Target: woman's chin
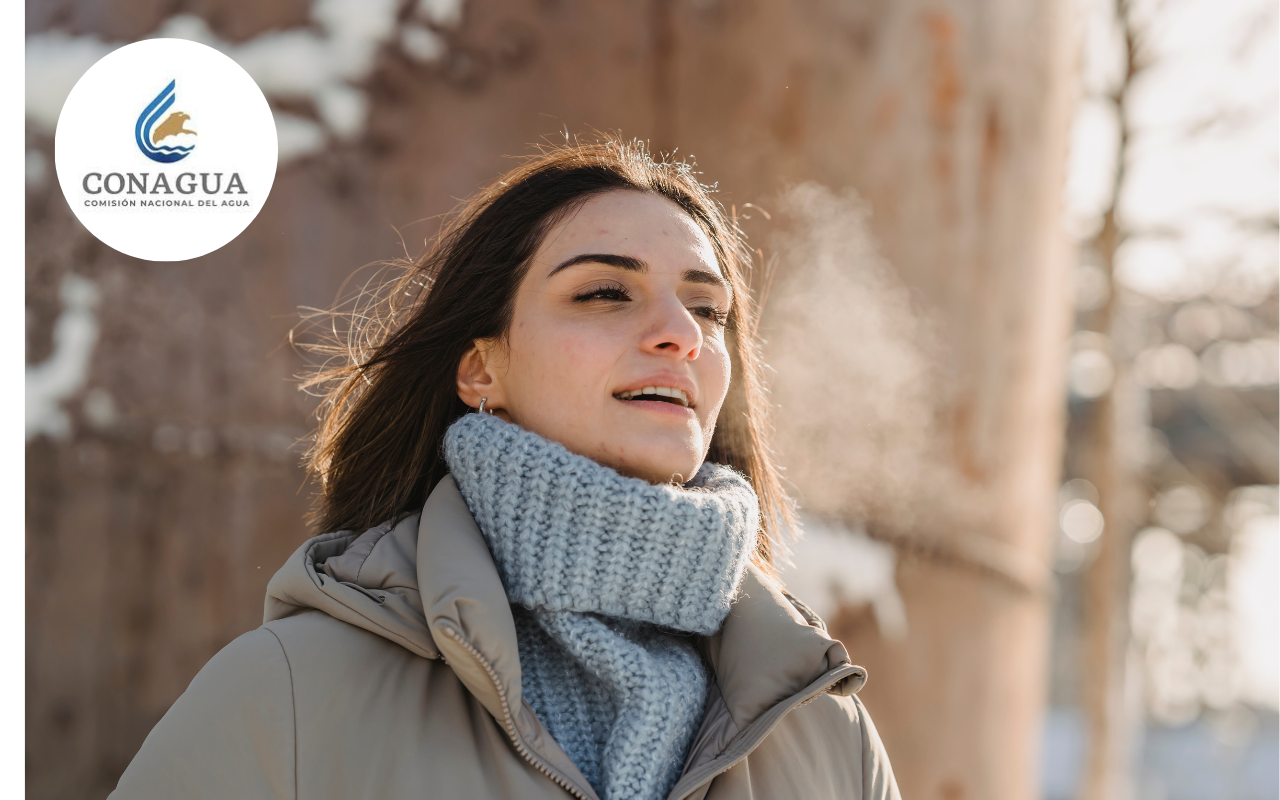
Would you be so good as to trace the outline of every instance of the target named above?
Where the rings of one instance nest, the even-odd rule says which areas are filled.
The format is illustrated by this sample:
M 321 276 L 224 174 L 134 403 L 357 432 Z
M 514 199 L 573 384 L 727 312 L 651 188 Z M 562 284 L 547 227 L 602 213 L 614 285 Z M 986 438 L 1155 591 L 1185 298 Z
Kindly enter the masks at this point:
M 701 461 L 698 454 L 687 452 L 676 455 L 665 453 L 664 457 L 644 458 L 632 458 L 608 464 L 620 473 L 656 484 L 669 483 L 683 483 L 691 479 L 701 465 Z
M 612 468 L 622 474 L 657 484 L 672 482 L 682 483 L 690 479 L 702 465 L 705 436 L 696 418 L 691 415 L 683 421 L 653 416 L 642 420 L 609 418 L 587 421 L 584 414 L 573 419 L 557 418 L 554 424 L 537 424 L 546 421 L 522 419 L 516 420 L 525 428 L 554 441 L 558 441 L 571 451 Z

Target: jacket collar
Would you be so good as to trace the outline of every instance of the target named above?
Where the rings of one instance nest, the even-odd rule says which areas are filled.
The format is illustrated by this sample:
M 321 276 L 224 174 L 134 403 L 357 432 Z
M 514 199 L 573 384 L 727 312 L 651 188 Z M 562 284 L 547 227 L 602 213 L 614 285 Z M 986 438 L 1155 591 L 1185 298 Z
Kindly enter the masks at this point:
M 315 609 L 393 641 L 426 658 L 444 658 L 467 688 L 501 724 L 509 717 L 531 747 L 551 738 L 522 702 L 521 675 L 514 621 L 503 585 L 484 539 L 451 476 L 444 477 L 434 489 L 419 514 L 406 515 L 360 534 L 350 531 L 323 534 L 306 541 L 269 582 L 263 622 Z M 737 729 L 743 730 L 771 708 L 793 696 L 833 669 L 849 665 L 848 653 L 802 605 L 791 602 L 777 583 L 752 565 L 720 631 L 702 640 L 703 652 L 713 670 L 719 701 Z M 833 690 L 845 695 L 860 688 L 865 674 L 857 671 Z M 543 752 L 560 752 L 553 742 Z
M 500 689 L 511 709 L 522 707 L 521 676 L 514 619 L 500 577 L 481 532 L 450 475 L 444 477 L 429 496 L 418 523 L 416 557 L 417 574 L 426 621 L 439 651 L 455 669 L 469 661 L 467 646 L 476 649 L 497 676 L 477 673 L 463 668 L 458 677 L 491 713 L 502 719 Z

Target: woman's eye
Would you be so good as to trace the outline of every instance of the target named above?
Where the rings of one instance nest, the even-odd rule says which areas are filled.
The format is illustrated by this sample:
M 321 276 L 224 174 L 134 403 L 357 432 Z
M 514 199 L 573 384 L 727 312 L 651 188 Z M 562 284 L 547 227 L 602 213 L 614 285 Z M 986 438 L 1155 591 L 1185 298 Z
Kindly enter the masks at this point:
M 727 324 L 727 314 L 714 306 L 702 306 L 692 309 L 695 313 L 712 321 L 718 326 L 723 327 Z
M 629 301 L 630 297 L 623 288 L 614 286 L 607 286 L 590 289 L 573 297 L 574 302 L 585 302 L 598 299 L 613 301 Z

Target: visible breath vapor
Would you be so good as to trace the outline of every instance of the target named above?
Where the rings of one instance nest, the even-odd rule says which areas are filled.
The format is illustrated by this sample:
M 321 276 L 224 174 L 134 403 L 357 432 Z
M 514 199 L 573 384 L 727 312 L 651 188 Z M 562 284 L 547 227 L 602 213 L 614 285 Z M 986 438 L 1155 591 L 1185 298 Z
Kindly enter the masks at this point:
M 789 487 L 805 514 L 902 530 L 928 523 L 924 519 L 957 512 L 956 475 L 939 443 L 939 416 L 948 396 L 939 343 L 928 320 L 877 247 L 869 228 L 870 208 L 851 188 L 839 193 L 813 182 L 786 189 L 778 204 L 784 220 L 769 242 L 777 260 L 761 324 L 765 360 L 774 370 L 770 394 L 777 407 L 775 442 Z

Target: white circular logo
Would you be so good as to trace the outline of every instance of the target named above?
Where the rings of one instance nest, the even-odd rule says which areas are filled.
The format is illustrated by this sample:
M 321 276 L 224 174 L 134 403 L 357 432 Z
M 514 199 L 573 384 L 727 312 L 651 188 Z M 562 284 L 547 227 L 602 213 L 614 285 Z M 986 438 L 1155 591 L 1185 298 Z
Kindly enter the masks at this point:
M 249 75 L 229 57 L 205 45 L 178 39 L 151 39 L 127 45 L 103 57 L 82 76 L 69 95 L 59 117 L 55 137 L 55 162 L 60 186 L 75 215 L 96 238 L 124 254 L 152 261 L 181 261 L 205 255 L 227 244 L 244 230 L 263 207 L 275 178 L 278 150 L 274 120 L 264 95 Z

